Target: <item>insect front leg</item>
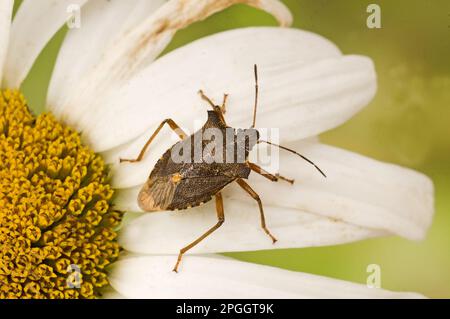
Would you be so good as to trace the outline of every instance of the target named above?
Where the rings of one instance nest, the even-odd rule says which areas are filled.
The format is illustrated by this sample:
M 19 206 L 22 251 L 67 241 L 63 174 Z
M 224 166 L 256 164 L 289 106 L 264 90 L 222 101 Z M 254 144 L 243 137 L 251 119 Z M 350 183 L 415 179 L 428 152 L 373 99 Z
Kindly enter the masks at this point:
M 248 163 L 250 169 L 264 177 L 272 181 L 277 182 L 280 180 L 283 180 L 291 184 L 295 183 L 294 182 L 294 179 L 290 179 L 277 174 L 274 175 L 266 171 L 259 166 L 253 163 L 249 162 Z
M 164 124 L 168 124 L 171 129 L 183 140 L 184 139 L 188 136 L 172 119 L 165 119 L 158 127 L 146 143 L 140 152 L 137 158 L 135 159 L 120 159 L 120 163 L 125 162 L 129 162 L 133 163 L 141 161 L 147 149 L 156 136 L 161 130 L 164 125 Z
M 226 113 L 226 103 L 228 98 L 228 94 L 224 94 L 222 104 L 220 108 L 223 115 L 224 114 Z
M 259 196 L 245 181 L 241 179 L 237 179 L 236 181 L 251 197 L 257 201 L 259 207 L 260 213 L 261 222 L 261 226 L 267 235 L 272 239 L 272 240 L 274 244 L 277 240 L 271 233 L 268 229 L 266 225 L 264 212 L 263 207 L 261 200 Z
M 215 196 L 216 208 L 218 222 L 206 232 L 201 236 L 193 242 L 180 250 L 177 260 L 177 261 L 173 269 L 174 272 L 178 272 L 178 268 L 184 254 L 189 250 L 195 246 L 211 234 L 216 230 L 223 224 L 225 220 L 224 213 L 223 201 L 221 193 L 217 193 Z
M 212 108 L 215 109 L 216 107 L 215 103 L 207 96 L 205 94 L 203 91 L 204 90 L 199 90 L 198 92 L 202 99 L 209 103 Z
M 207 97 L 203 91 L 204 90 L 199 90 L 198 92 L 203 100 L 205 100 L 213 109 L 214 110 L 221 113 L 221 114 L 225 114 L 226 112 L 226 103 L 228 98 L 228 94 L 224 94 L 222 104 L 221 106 L 216 105 L 208 96 Z

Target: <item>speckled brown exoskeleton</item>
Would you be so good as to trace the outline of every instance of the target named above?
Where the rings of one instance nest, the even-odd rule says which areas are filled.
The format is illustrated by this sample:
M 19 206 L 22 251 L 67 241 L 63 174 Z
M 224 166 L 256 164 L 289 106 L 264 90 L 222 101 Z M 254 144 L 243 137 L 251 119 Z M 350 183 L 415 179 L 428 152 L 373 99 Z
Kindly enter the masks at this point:
M 259 132 L 255 129 L 256 115 L 258 100 L 258 82 L 257 67 L 255 64 L 254 68 L 255 82 L 255 100 L 253 112 L 253 123 L 249 129 L 235 129 L 227 126 L 224 116 L 226 109 L 227 94 L 224 94 L 222 105 L 218 106 L 200 90 L 199 93 L 203 99 L 209 103 L 212 108 L 208 113 L 207 121 L 200 130 L 189 136 L 171 119 L 165 119 L 154 132 L 144 146 L 136 159 L 120 159 L 120 162 L 137 162 L 141 161 L 150 144 L 166 123 L 182 139 L 165 152 L 157 162 L 150 175 L 140 192 L 137 200 L 139 205 L 143 210 L 148 212 L 182 210 L 201 205 L 215 197 L 218 222 L 197 239 L 185 247 L 181 249 L 173 271 L 177 272 L 183 254 L 196 245 L 220 227 L 225 221 L 222 195 L 221 190 L 230 183 L 235 182 L 258 203 L 262 228 L 275 244 L 277 240 L 266 226 L 262 202 L 258 194 L 244 180 L 248 178 L 251 170 L 273 181 L 283 180 L 292 184 L 294 181 L 276 174 L 271 174 L 248 160 L 249 153 L 256 144 L 265 143 L 296 154 L 314 166 L 322 175 L 326 177 L 324 173 L 311 161 L 302 155 L 288 148 L 266 141 L 260 140 Z M 217 162 L 211 160 L 219 148 L 211 147 L 214 141 L 205 141 L 202 137 L 209 128 L 222 132 L 223 140 L 221 144 L 224 153 L 222 159 L 227 158 L 227 161 Z M 175 161 L 171 155 L 175 149 L 191 149 L 189 160 Z M 197 161 L 193 159 L 195 145 L 201 140 L 201 158 Z M 226 152 L 232 148 L 233 158 L 230 162 Z M 227 139 L 226 131 L 231 129 L 232 137 Z M 237 158 L 240 150 L 243 157 Z M 239 136 L 244 136 L 239 142 Z

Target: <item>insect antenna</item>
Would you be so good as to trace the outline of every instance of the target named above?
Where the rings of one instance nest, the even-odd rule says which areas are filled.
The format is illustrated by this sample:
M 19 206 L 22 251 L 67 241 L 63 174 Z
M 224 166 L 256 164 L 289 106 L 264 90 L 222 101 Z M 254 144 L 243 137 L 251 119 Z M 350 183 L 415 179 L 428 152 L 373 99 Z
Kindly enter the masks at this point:
M 255 128 L 256 122 L 257 107 L 258 101 L 258 95 L 259 91 L 258 82 L 258 77 L 257 66 L 258 65 L 254 64 L 254 68 L 255 86 L 255 97 L 253 115 L 253 120 L 251 128 Z
M 266 143 L 266 144 L 274 146 L 292 153 L 299 156 L 300 157 L 315 167 L 325 178 L 327 177 L 326 175 L 316 164 L 306 157 L 295 151 L 286 147 L 268 141 L 260 140 L 259 139 L 258 143 Z

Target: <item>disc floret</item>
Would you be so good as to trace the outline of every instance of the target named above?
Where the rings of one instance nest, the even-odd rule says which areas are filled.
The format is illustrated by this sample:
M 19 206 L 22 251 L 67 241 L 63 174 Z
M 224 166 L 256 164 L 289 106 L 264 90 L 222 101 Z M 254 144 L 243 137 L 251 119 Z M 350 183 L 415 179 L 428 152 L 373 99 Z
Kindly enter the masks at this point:
M 36 117 L 31 114 L 21 93 L 14 90 L 2 90 L 0 94 L 0 292 L 0 298 L 90 298 L 99 296 L 99 289 L 108 284 L 106 266 L 118 258 L 120 248 L 117 242 L 115 229 L 119 224 L 122 216 L 121 212 L 114 210 L 111 205 L 113 190 L 108 183 L 107 169 L 101 157 L 82 144 L 79 134 L 69 127 L 58 122 L 52 114 L 46 113 Z

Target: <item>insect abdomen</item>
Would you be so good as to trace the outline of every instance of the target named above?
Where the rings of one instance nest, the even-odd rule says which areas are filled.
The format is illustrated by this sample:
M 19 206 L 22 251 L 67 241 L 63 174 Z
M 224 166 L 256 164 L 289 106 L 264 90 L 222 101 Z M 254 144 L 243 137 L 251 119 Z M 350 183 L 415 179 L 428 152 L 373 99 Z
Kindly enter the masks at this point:
M 212 199 L 213 196 L 235 179 L 222 175 L 216 175 L 218 176 L 189 177 L 182 180 L 177 186 L 171 203 L 168 207 L 168 209 L 184 209 L 197 206 Z

